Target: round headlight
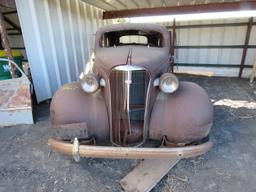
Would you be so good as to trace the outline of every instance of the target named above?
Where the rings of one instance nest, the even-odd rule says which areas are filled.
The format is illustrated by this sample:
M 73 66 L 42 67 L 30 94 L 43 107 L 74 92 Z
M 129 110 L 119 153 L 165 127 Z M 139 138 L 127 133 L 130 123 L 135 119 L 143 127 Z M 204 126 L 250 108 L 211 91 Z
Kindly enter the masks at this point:
M 164 73 L 160 78 L 160 87 L 161 91 L 163 91 L 165 93 L 171 93 L 175 92 L 178 88 L 179 86 L 179 82 L 177 78 L 174 74 L 170 73 Z
M 80 80 L 81 86 L 84 91 L 88 93 L 92 93 L 96 91 L 99 87 L 99 84 L 97 76 L 93 74 L 85 74 L 87 75 L 82 74 L 80 77 Z

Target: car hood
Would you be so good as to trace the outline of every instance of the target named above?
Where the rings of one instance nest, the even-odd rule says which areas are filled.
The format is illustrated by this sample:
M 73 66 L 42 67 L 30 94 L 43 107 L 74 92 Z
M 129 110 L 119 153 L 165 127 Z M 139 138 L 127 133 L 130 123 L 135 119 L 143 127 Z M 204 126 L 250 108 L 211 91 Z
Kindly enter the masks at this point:
M 113 67 L 120 65 L 127 64 L 128 56 L 130 52 L 130 54 L 131 58 L 129 64 L 136 65 L 146 68 L 151 74 L 157 73 L 160 70 L 166 69 L 168 67 L 169 63 L 169 53 L 167 49 L 165 48 L 152 47 L 138 46 L 117 46 L 119 47 L 104 48 L 98 49 L 96 53 L 95 54 L 95 67 L 98 68 L 102 68 L 105 72 L 109 72 Z

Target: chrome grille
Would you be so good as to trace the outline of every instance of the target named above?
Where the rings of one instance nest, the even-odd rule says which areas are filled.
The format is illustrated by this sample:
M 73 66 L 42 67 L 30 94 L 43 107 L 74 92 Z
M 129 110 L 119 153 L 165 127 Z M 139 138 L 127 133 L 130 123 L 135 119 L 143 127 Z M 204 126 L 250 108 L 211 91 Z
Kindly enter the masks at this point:
M 127 67 L 123 66 L 122 68 L 117 67 L 112 70 L 110 74 L 110 88 L 111 94 L 112 128 L 112 142 L 118 145 L 123 145 L 121 146 L 130 145 L 134 145 L 139 143 L 143 141 L 144 122 L 146 103 L 147 93 L 150 77 L 147 71 L 143 68 L 139 68 Z

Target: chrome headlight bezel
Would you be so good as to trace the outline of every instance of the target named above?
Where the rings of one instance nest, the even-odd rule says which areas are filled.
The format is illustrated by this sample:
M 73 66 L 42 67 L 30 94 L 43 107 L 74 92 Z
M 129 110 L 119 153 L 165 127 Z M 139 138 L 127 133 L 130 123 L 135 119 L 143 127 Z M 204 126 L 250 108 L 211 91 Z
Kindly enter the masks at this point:
M 96 92 L 99 88 L 99 78 L 94 74 L 86 74 L 82 73 L 79 78 L 80 79 L 80 83 L 81 87 L 82 88 L 84 92 L 88 93 L 92 93 Z
M 159 87 L 161 91 L 167 94 L 173 93 L 178 90 L 179 86 L 179 81 L 178 79 L 174 74 L 170 73 L 165 73 L 163 74 L 162 74 L 159 80 Z

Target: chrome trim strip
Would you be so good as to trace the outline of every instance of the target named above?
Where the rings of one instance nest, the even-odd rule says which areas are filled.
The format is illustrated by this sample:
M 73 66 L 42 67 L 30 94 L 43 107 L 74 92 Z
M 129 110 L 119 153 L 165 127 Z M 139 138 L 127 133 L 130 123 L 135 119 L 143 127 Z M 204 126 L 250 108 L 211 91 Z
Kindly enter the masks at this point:
M 120 65 L 118 66 L 113 68 L 112 70 L 125 71 L 132 71 L 145 70 L 145 68 L 139 66 L 131 65 Z
M 106 94 L 109 94 L 109 102 L 108 100 L 109 104 L 108 110 L 109 112 L 109 117 L 110 133 L 110 141 L 112 145 L 116 145 L 115 144 L 113 141 L 112 122 L 112 106 L 111 97 L 111 93 L 110 80 L 109 79 L 110 73 L 107 80 L 108 86 L 107 85 L 108 89 L 108 93 Z
M 149 99 L 151 91 L 152 85 L 152 79 L 150 73 L 146 72 L 149 74 L 150 79 L 148 85 L 146 100 L 145 105 L 144 120 L 144 134 L 143 143 L 145 143 L 148 137 L 149 121 L 149 108 L 148 110 L 149 104 Z

